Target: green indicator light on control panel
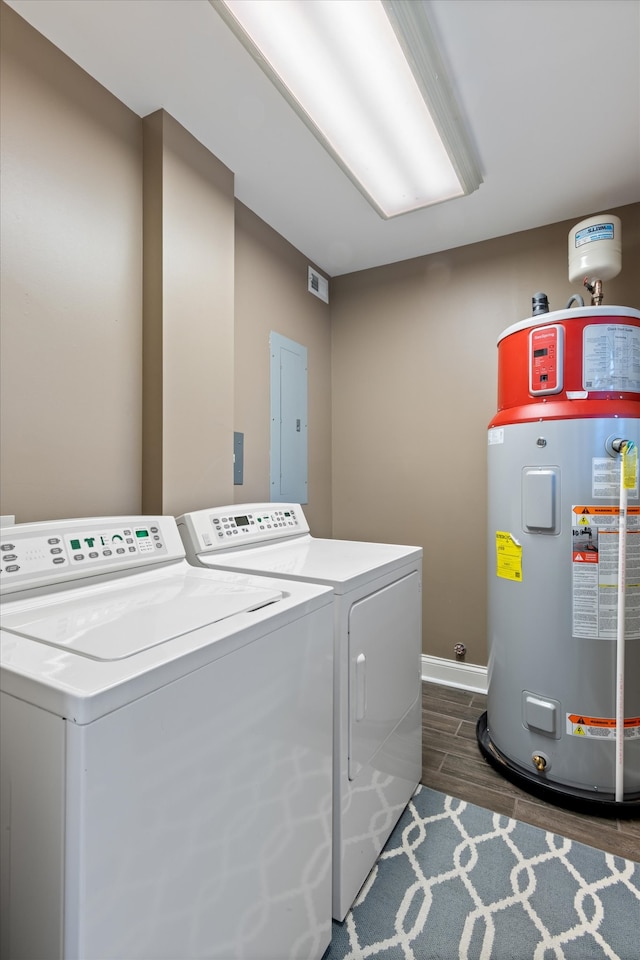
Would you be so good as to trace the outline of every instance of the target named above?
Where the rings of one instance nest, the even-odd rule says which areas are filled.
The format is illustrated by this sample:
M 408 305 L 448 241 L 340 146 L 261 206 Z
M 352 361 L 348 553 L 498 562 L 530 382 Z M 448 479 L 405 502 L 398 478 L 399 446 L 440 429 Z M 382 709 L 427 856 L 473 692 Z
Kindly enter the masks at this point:
M 135 531 L 136 537 L 141 538 L 148 538 L 149 534 L 148 530 L 143 529 L 139 529 Z

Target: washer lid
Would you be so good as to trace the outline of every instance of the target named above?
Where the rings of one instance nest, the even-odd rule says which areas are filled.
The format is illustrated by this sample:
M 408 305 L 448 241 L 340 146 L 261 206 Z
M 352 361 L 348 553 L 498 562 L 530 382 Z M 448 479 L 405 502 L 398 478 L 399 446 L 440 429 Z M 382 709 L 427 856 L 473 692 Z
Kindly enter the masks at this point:
M 172 577 L 147 580 L 143 583 L 88 589 L 70 599 L 61 598 L 45 605 L 30 606 L 2 617 L 2 629 L 12 633 L 93 659 L 105 661 L 121 660 L 181 635 L 282 599 L 283 595 L 280 591 L 203 578 L 200 571 L 188 567 Z

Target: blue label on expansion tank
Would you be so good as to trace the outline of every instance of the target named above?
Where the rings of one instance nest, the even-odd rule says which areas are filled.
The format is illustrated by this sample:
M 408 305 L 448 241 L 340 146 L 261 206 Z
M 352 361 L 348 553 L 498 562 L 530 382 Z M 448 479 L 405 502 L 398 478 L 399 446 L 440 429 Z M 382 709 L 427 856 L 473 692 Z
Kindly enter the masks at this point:
M 599 223 L 590 226 L 576 233 L 575 238 L 575 246 L 578 247 L 586 243 L 601 240 L 612 240 L 614 237 L 614 223 Z

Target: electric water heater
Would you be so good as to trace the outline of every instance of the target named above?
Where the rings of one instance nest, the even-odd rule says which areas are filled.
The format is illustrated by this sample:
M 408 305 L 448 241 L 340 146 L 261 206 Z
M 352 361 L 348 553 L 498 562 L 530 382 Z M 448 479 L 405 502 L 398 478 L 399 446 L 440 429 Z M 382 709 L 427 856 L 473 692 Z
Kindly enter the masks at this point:
M 496 769 L 531 793 L 561 805 L 591 813 L 616 816 L 640 816 L 640 508 L 637 453 L 640 440 L 640 310 L 596 304 L 536 314 L 504 330 L 498 341 L 498 411 L 488 429 L 488 634 L 489 650 L 487 710 L 478 723 L 477 734 L 481 752 Z

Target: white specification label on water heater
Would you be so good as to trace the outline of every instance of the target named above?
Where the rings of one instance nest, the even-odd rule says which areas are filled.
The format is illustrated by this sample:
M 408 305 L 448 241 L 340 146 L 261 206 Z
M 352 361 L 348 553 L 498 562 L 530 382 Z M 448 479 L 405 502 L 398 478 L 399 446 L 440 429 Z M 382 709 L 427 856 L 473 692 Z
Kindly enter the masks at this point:
M 583 389 L 590 391 L 603 391 L 640 392 L 640 327 L 623 324 L 611 324 L 603 323 L 585 325 L 583 333 Z
M 572 506 L 572 635 L 578 637 L 605 639 L 614 639 L 617 633 L 619 524 L 619 506 L 599 506 L 590 504 Z M 625 581 L 625 639 L 640 639 L 640 507 L 627 507 L 627 539 Z
M 616 499 L 620 492 L 620 481 L 621 459 L 604 458 L 592 458 L 592 497 L 597 498 Z M 628 497 L 638 498 L 638 462 L 636 458 L 635 465 L 635 486 L 629 487 Z

